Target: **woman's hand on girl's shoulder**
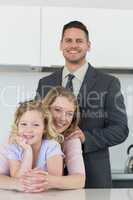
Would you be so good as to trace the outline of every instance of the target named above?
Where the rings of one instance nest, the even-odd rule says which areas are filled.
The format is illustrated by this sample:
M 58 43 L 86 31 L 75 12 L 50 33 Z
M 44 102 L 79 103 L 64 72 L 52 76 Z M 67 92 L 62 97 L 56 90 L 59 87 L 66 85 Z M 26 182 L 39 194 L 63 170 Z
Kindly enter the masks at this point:
M 82 130 L 78 127 L 77 128 L 74 132 L 73 132 L 66 136 L 68 137 L 65 137 L 65 140 L 74 139 L 75 138 L 79 138 L 82 144 L 83 143 L 85 142 L 85 136 Z

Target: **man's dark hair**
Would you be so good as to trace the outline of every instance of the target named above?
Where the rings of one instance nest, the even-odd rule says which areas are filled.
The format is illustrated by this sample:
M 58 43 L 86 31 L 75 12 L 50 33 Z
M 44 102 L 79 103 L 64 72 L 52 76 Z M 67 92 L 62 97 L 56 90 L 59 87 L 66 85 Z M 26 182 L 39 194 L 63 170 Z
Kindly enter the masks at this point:
M 77 28 L 82 30 L 82 32 L 83 30 L 86 36 L 88 42 L 89 40 L 89 34 L 87 28 L 82 22 L 78 21 L 72 21 L 64 25 L 62 32 L 62 40 L 64 36 L 64 32 L 68 29 L 73 28 Z

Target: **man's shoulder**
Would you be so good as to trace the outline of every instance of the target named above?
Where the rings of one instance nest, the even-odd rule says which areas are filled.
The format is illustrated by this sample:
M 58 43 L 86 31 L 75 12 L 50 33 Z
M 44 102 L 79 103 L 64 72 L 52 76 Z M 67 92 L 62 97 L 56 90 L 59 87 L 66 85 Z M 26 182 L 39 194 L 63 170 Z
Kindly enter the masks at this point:
M 50 80 L 58 79 L 56 78 L 62 74 L 62 71 L 63 67 L 61 67 L 61 68 L 52 73 L 51 74 L 41 78 L 40 81 L 41 82 L 46 82 L 46 83 Z
M 97 75 L 95 76 L 102 81 L 109 81 L 107 82 L 114 81 L 118 81 L 119 79 L 110 73 L 106 72 L 102 69 L 98 68 L 94 68 L 92 65 L 91 68 L 95 71 L 93 72 Z

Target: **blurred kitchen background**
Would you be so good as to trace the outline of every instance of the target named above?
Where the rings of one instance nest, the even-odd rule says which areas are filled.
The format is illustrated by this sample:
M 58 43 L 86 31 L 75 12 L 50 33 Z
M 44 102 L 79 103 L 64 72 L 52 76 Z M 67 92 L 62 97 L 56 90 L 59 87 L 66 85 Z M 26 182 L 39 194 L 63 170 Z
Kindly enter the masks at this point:
M 34 97 L 39 79 L 56 70 L 56 67 L 64 65 L 64 60 L 59 49 L 59 44 L 61 37 L 62 28 L 64 24 L 72 20 L 79 20 L 86 24 L 90 33 L 90 39 L 92 46 L 87 58 L 92 65 L 114 75 L 120 79 L 122 90 L 125 100 L 127 110 L 130 134 L 127 140 L 120 145 L 110 148 L 112 176 L 115 183 L 122 187 L 122 183 L 118 183 L 121 179 L 127 187 L 129 182 L 133 180 L 133 175 L 131 174 L 124 173 L 125 167 L 128 162 L 129 157 L 133 156 L 133 148 L 132 148 L 128 157 L 127 153 L 127 149 L 133 142 L 133 28 L 132 24 L 133 18 L 133 2 L 129 0 L 125 1 L 119 0 L 106 1 L 102 0 L 101 3 L 97 0 L 89 1 L 58 1 L 40 1 L 35 0 L 19 1 L 11 0 L 9 1 L 0 1 L 0 119 L 1 123 L 0 140 L 0 144 L 4 143 L 9 135 L 16 107 L 20 101 L 24 101 L 26 99 L 30 99 Z

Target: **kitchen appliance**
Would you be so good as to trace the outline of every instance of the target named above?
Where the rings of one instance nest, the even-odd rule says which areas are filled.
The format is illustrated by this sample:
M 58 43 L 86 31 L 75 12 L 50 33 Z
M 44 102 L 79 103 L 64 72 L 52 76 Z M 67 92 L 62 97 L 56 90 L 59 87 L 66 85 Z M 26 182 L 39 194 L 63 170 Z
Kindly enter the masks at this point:
M 132 144 L 128 147 L 127 152 L 128 158 L 126 162 L 125 173 L 133 173 L 133 155 L 130 155 L 130 151 L 132 147 L 133 149 L 133 144 Z

